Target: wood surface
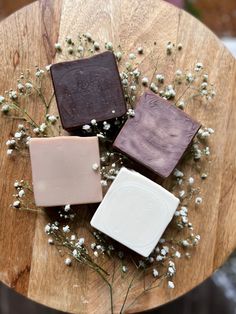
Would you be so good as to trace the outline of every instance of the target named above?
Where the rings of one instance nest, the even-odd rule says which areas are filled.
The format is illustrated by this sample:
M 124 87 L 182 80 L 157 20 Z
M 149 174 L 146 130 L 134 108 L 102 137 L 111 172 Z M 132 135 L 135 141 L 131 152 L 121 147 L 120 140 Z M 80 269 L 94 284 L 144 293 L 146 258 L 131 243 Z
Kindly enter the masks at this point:
M 153 0 L 145 1 L 142 6 L 139 0 L 79 0 L 75 1 L 67 0 L 43 0 L 24 8 L 8 18 L 0 24 L 0 92 L 14 85 L 21 70 L 37 65 L 45 65 L 59 60 L 55 60 L 54 43 L 63 40 L 68 34 L 74 37 L 80 32 L 90 32 L 100 43 L 110 40 L 116 45 L 121 44 L 124 50 L 129 52 L 145 42 L 147 53 L 143 55 L 144 71 L 150 76 L 153 69 L 153 58 L 158 54 L 160 69 L 170 81 L 177 68 L 192 69 L 195 62 L 201 61 L 208 70 L 211 81 L 214 82 L 217 95 L 211 104 L 196 104 L 187 108 L 187 112 L 200 121 L 216 130 L 215 135 L 211 141 L 212 161 L 208 165 L 209 178 L 205 181 L 202 194 L 204 201 L 197 211 L 191 211 L 191 220 L 195 226 L 195 230 L 201 234 L 201 244 L 192 254 L 192 258 L 177 262 L 176 288 L 172 290 L 166 288 L 166 284 L 143 294 L 128 311 L 134 313 L 153 308 L 170 301 L 185 293 L 200 283 L 214 272 L 227 258 L 236 246 L 236 196 L 235 185 L 236 163 L 236 134 L 235 130 L 236 120 L 236 69 L 235 60 L 219 40 L 201 23 L 186 13 L 161 1 Z M 30 177 L 30 166 L 23 158 L 16 161 L 7 159 L 5 143 L 17 123 L 7 119 L 0 119 L 1 148 L 0 169 L 0 280 L 20 293 L 42 304 L 71 313 L 109 313 L 109 298 L 107 288 L 97 275 L 78 265 L 69 268 L 63 265 L 63 260 L 56 249 L 47 244 L 47 238 L 44 232 L 44 225 L 48 220 L 47 215 L 19 212 L 9 208 L 13 195 L 12 183 L 16 179 Z M 124 292 L 128 285 L 116 275 L 114 284 L 115 314 L 123 302 Z M 184 49 L 170 58 L 160 53 L 168 41 L 183 44 Z M 131 300 L 143 290 L 143 281 L 139 281 L 131 292 Z M 36 100 L 32 103 L 31 112 L 37 120 L 41 113 Z M 132 268 L 130 264 L 128 278 L 132 275 Z M 153 41 L 157 43 L 154 49 Z M 108 266 L 112 271 L 113 265 Z

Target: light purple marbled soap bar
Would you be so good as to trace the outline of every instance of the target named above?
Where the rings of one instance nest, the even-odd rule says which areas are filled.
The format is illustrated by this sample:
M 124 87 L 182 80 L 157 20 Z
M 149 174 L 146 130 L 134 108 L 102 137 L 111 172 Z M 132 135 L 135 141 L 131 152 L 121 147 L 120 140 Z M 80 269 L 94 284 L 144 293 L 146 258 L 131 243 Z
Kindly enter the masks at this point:
M 63 136 L 52 138 L 35 138 L 31 139 L 29 144 L 32 170 L 33 186 L 35 201 L 36 205 L 46 207 L 70 204 L 77 204 L 96 203 L 102 201 L 102 192 L 99 169 L 94 170 L 93 165 L 99 166 L 100 162 L 98 141 L 97 137 L 88 137 Z
M 188 147 L 201 125 L 184 112 L 176 107 L 171 102 L 164 99 L 151 92 L 145 92 L 140 98 L 137 104 L 134 117 L 128 119 L 118 135 L 114 143 L 114 147 L 157 175 L 163 178 L 168 177 L 174 169 Z

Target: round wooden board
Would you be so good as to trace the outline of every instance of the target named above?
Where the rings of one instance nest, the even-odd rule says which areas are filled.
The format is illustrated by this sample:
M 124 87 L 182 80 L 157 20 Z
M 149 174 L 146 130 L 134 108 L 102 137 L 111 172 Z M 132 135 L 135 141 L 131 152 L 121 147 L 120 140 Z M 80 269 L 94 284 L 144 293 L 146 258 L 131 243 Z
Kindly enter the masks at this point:
M 235 60 L 219 40 L 201 23 L 183 11 L 158 0 L 150 0 L 143 3 L 137 0 L 79 0 L 75 1 L 65 0 L 52 1 L 43 0 L 24 8 L 2 22 L 0 29 L 0 92 L 14 85 L 21 69 L 31 68 L 35 65 L 46 65 L 59 60 L 55 60 L 54 42 L 63 41 L 68 34 L 74 37 L 80 32 L 90 32 L 101 44 L 110 39 L 115 45 L 121 44 L 124 51 L 131 52 L 140 45 L 147 47 L 143 59 L 146 74 L 151 75 L 153 68 L 153 59 L 158 55 L 160 72 L 165 74 L 170 81 L 177 69 L 192 69 L 196 61 L 201 61 L 208 70 L 210 80 L 214 83 L 217 95 L 213 102 L 207 105 L 195 103 L 187 108 L 187 112 L 204 124 L 215 129 L 215 134 L 211 141 L 211 161 L 208 165 L 209 177 L 204 183 L 202 195 L 204 200 L 203 205 L 196 211 L 192 212 L 191 220 L 195 226 L 195 230 L 201 234 L 201 244 L 192 254 L 192 259 L 177 261 L 176 289 L 166 289 L 166 283 L 142 295 L 133 306 L 129 308 L 129 312 L 137 312 L 153 308 L 170 301 L 185 293 L 200 283 L 209 276 L 225 261 L 236 245 L 235 175 L 236 169 L 236 133 L 234 129 L 236 124 L 236 71 Z M 5 142 L 14 130 L 17 122 L 0 118 L 1 141 L 0 180 L 1 208 L 0 213 L 0 278 L 4 283 L 31 299 L 54 308 L 73 313 L 109 313 L 110 309 L 109 296 L 107 288 L 97 275 L 78 265 L 69 268 L 65 266 L 55 247 L 48 246 L 44 226 L 47 221 L 47 215 L 21 212 L 17 212 L 9 208 L 13 193 L 12 184 L 15 179 L 24 178 L 30 175 L 30 165 L 23 159 L 7 159 Z M 131 266 L 125 282 L 118 275 L 114 282 L 115 314 L 123 302 L 124 293 L 133 271 Z M 168 58 L 164 52 L 167 41 L 183 44 L 183 50 Z M 131 292 L 131 300 L 143 290 L 143 280 Z M 32 114 L 37 118 L 41 114 L 36 100 L 32 105 Z

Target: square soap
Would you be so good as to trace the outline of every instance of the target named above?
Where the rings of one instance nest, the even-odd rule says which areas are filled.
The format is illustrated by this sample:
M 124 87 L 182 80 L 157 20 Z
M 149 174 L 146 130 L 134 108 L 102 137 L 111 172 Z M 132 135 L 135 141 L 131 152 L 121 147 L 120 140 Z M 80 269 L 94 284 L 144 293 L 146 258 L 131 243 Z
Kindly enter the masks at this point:
M 29 144 L 32 172 L 33 186 L 35 201 L 36 205 L 46 207 L 70 204 L 77 204 L 96 203 L 102 201 L 102 190 L 100 180 L 100 174 L 99 170 L 93 170 L 93 164 L 100 164 L 98 140 L 97 137 L 88 137 L 84 138 L 72 136 L 62 136 L 53 138 L 32 138 Z
M 159 185 L 148 179 L 137 172 L 129 170 L 123 167 L 118 174 L 91 220 L 91 225 L 102 232 L 136 252 L 145 257 L 149 256 L 155 247 L 172 218 L 179 203 L 179 199 Z
M 122 116 L 126 113 L 126 106 L 118 70 L 115 57 L 112 52 L 108 51 L 88 58 L 73 61 L 57 63 L 51 66 L 51 72 L 54 88 L 57 104 L 63 128 L 69 131 L 73 131 L 86 124 L 89 124 L 93 118 L 98 122 Z
M 173 105 L 168 101 L 151 92 L 145 92 L 140 98 L 137 104 L 134 117 L 128 119 L 118 135 L 114 143 L 114 147 L 143 166 L 154 172 L 157 175 L 163 178 L 168 177 L 174 169 L 186 150 L 199 129 L 201 125 L 184 112 Z

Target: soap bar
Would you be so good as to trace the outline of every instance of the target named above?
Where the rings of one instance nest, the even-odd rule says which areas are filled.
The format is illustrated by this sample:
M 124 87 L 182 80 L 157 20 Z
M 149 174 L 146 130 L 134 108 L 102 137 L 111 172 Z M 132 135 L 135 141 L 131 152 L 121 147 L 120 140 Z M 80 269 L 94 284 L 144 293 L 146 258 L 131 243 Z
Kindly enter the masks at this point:
M 124 97 L 119 74 L 114 54 L 108 51 L 88 58 L 73 61 L 57 63 L 51 66 L 51 72 L 56 99 L 63 128 L 69 131 L 73 131 L 86 124 L 89 124 L 93 118 L 98 122 L 114 118 L 120 117 L 126 113 L 126 105 Z
M 123 167 L 118 174 L 91 220 L 91 225 L 95 228 L 102 232 L 136 252 L 145 257 L 149 256 L 155 247 L 172 218 L 179 203 L 179 199 L 159 185 L 150 180 L 138 173 L 127 169 Z
M 151 92 L 145 92 L 140 98 L 137 104 L 134 117 L 128 119 L 118 135 L 114 143 L 114 147 L 134 160 L 155 173 L 157 175 L 163 178 L 168 177 L 174 169 L 186 150 L 199 129 L 201 125 L 184 112 L 173 105 L 168 101 Z
M 32 138 L 29 143 L 30 154 L 32 170 L 33 188 L 36 205 L 46 207 L 70 204 L 83 204 L 100 202 L 102 199 L 102 190 L 100 180 L 100 174 L 99 169 L 93 170 L 95 164 L 98 169 L 100 161 L 98 141 L 97 137 L 89 137 L 61 136 L 53 138 Z

